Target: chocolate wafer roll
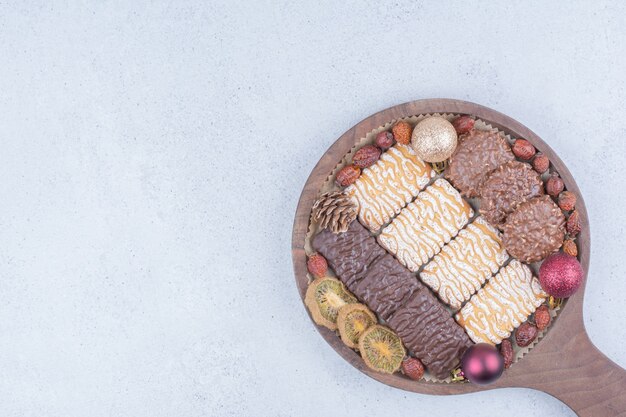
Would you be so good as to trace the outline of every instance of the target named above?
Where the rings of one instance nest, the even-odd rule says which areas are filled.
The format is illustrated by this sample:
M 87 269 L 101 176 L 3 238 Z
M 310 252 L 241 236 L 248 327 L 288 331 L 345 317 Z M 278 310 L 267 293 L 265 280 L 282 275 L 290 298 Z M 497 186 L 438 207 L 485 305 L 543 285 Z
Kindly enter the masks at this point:
M 362 279 L 367 271 L 369 266 L 377 259 L 387 254 L 385 250 L 378 245 L 376 241 L 364 227 L 359 222 L 353 221 L 346 232 L 335 234 L 327 230 L 322 231 L 313 238 L 312 243 L 313 248 L 324 256 L 333 270 L 349 289 L 351 291 L 358 280 Z
M 446 378 L 458 363 L 462 354 L 471 342 L 461 327 L 457 324 L 443 305 L 417 280 L 415 276 L 390 255 L 385 252 L 382 256 L 372 245 L 378 246 L 374 238 L 357 222 L 353 222 L 347 232 L 340 234 L 334 234 L 326 230 L 317 235 L 313 240 L 313 247 L 324 256 L 340 278 L 352 293 L 387 322 L 390 327 L 398 333 L 406 347 L 410 349 L 428 368 L 432 374 L 439 378 Z
M 405 345 L 416 357 L 420 358 L 431 373 L 438 378 L 445 379 L 458 364 L 464 352 L 472 343 L 461 327 L 456 323 L 450 314 L 432 294 L 423 286 L 412 295 L 407 303 L 396 311 L 388 321 L 388 325 L 399 335 Z
M 421 286 L 415 275 L 402 266 L 395 258 L 383 250 L 365 228 L 357 222 L 353 222 L 346 233 L 335 234 L 327 230 L 320 232 L 313 240 L 313 247 L 324 256 L 339 278 L 354 295 L 361 301 L 366 304 L 383 319 L 387 320 L 398 307 L 404 304 L 413 292 Z

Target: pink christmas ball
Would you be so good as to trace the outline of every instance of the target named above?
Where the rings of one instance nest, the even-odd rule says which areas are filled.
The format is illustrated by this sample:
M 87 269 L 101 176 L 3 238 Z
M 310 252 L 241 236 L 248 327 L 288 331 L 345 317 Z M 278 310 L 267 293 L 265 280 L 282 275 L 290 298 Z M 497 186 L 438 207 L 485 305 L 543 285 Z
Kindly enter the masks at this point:
M 559 298 L 567 298 L 574 294 L 580 287 L 582 283 L 584 273 L 582 267 L 576 257 L 560 252 L 552 255 L 545 259 L 540 268 L 539 273 L 539 278 L 541 286 L 545 292 L 554 297 Z
M 461 367 L 464 375 L 470 382 L 483 385 L 488 384 L 496 380 L 502 375 L 504 368 L 504 360 L 496 348 L 496 347 L 486 343 L 479 343 L 471 346 L 467 349 L 462 358 Z

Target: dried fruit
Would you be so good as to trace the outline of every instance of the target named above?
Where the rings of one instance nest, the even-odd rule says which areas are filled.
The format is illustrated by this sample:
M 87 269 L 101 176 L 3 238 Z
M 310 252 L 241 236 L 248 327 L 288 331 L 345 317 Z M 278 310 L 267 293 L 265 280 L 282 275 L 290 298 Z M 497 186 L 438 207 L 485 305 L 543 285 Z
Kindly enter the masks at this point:
M 393 135 L 395 139 L 398 143 L 408 145 L 411 141 L 411 137 L 413 128 L 410 124 L 404 121 L 400 121 L 394 125 L 392 129 Z
M 509 339 L 505 339 L 501 342 L 500 347 L 500 353 L 504 359 L 504 365 L 505 369 L 508 369 L 513 362 L 514 358 L 514 352 L 513 350 L 511 341 Z
M 337 185 L 344 187 L 349 185 L 355 182 L 359 177 L 361 172 L 360 168 L 353 165 L 347 165 L 338 172 L 336 176 L 336 181 Z
M 360 337 L 365 330 L 371 326 L 377 323 L 376 317 L 364 304 L 347 304 L 339 310 L 337 318 L 337 326 L 342 340 L 348 347 L 353 348 L 358 347 L 358 342 Z
M 411 379 L 418 380 L 422 378 L 424 374 L 425 368 L 422 362 L 418 359 L 413 357 L 409 357 L 403 361 L 401 367 L 403 373 Z
M 367 329 L 361 336 L 359 340 L 359 351 L 367 366 L 374 370 L 390 374 L 396 372 L 400 367 L 406 352 L 399 337 L 387 327 L 380 325 L 374 325 Z
M 393 146 L 394 142 L 394 137 L 392 133 L 388 131 L 383 131 L 379 133 L 378 132 L 375 143 L 378 147 L 384 150 L 385 150 Z
M 569 191 L 564 191 L 559 194 L 558 200 L 558 204 L 561 209 L 566 211 L 570 211 L 574 209 L 577 201 L 575 194 Z
M 542 174 L 548 171 L 550 163 L 549 158 L 543 154 L 538 152 L 532 162 L 533 167 L 538 173 Z
M 474 127 L 475 121 L 474 119 L 467 115 L 462 115 L 454 120 L 452 123 L 458 135 L 463 134 L 468 132 Z
M 580 218 L 578 210 L 574 210 L 570 215 L 567 221 L 566 226 L 567 233 L 571 236 L 576 236 L 581 230 Z
M 363 168 L 368 167 L 374 164 L 380 157 L 381 153 L 381 149 L 375 146 L 371 145 L 366 145 L 357 151 L 353 157 L 353 163 L 356 167 Z
M 321 277 L 313 281 L 307 289 L 305 297 L 305 304 L 309 309 L 314 320 L 318 324 L 333 330 L 337 330 L 337 315 L 340 308 L 347 304 L 356 303 L 356 298 L 346 290 L 342 282 L 334 278 L 326 277 Z
M 562 180 L 557 173 L 553 173 L 546 182 L 546 193 L 553 197 L 557 197 L 564 189 L 564 184 Z
M 523 160 L 529 160 L 535 155 L 536 151 L 535 147 L 531 143 L 524 139 L 516 139 L 513 145 L 512 150 L 515 156 Z
M 549 325 L 551 321 L 550 313 L 548 307 L 545 305 L 541 305 L 535 312 L 535 323 L 539 331 L 545 330 Z
M 315 277 L 322 277 L 326 275 L 328 269 L 328 265 L 326 260 L 323 256 L 318 253 L 313 253 L 308 259 L 307 264 L 307 268 L 309 272 Z
M 516 331 L 515 335 L 515 339 L 518 346 L 523 347 L 529 346 L 535 339 L 538 333 L 538 330 L 536 326 L 531 324 L 527 322 L 525 322 L 520 325 Z
M 357 215 L 357 208 L 356 204 L 352 198 L 341 191 L 332 191 L 322 195 L 314 204 L 312 208 L 312 220 L 319 223 L 320 229 L 329 228 L 334 234 L 346 232 L 349 226 L 355 219 Z
M 574 240 L 572 239 L 566 239 L 563 244 L 563 248 L 562 246 L 563 252 L 564 252 L 569 255 L 572 256 L 576 257 L 578 255 L 578 251 L 577 246 Z

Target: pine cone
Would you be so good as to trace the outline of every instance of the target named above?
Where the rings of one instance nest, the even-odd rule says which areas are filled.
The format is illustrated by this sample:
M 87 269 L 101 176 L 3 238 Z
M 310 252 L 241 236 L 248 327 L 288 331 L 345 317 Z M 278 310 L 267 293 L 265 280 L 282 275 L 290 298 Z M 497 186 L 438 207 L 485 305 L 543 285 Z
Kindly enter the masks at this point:
M 355 220 L 357 213 L 357 208 L 352 199 L 341 191 L 333 191 L 324 194 L 314 203 L 312 210 L 312 216 L 313 220 L 319 223 L 321 229 L 329 228 L 335 234 L 346 232 L 351 222 Z

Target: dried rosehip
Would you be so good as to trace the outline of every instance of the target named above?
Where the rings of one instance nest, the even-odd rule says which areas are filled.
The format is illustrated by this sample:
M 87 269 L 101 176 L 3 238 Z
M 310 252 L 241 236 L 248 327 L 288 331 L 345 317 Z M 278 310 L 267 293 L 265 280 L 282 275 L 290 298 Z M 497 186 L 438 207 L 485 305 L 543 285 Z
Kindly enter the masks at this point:
M 531 143 L 524 139 L 516 139 L 513 145 L 512 150 L 515 156 L 523 160 L 529 160 L 535 155 L 536 151 L 535 147 Z
M 326 260 L 323 256 L 318 253 L 313 253 L 309 258 L 307 262 L 307 268 L 309 272 L 315 277 L 325 277 L 328 269 L 328 265 Z
M 469 132 L 474 126 L 475 120 L 470 117 L 471 116 L 463 115 L 454 120 L 452 123 L 458 135 L 464 134 Z
M 511 341 L 509 339 L 505 339 L 501 342 L 500 349 L 500 353 L 504 359 L 504 365 L 505 369 L 508 369 L 513 362 L 514 358 L 514 352 L 513 350 Z
M 564 184 L 562 180 L 557 173 L 553 173 L 546 182 L 546 193 L 553 197 L 557 197 L 564 189 Z
M 421 361 L 417 358 L 409 357 L 403 361 L 401 366 L 402 372 L 410 378 L 414 380 L 418 380 L 422 378 L 424 374 L 425 368 Z
M 363 168 L 368 167 L 376 163 L 380 157 L 381 153 L 381 149 L 375 146 L 371 145 L 366 145 L 357 151 L 353 157 L 353 164 L 359 168 Z
M 570 211 L 574 209 L 577 201 L 575 194 L 569 191 L 564 191 L 559 194 L 558 200 L 558 204 L 561 209 L 565 211 Z
M 576 256 L 578 255 L 578 251 L 577 246 L 574 240 L 570 239 L 566 239 L 563 244 L 562 248 L 565 253 L 571 256 L 577 257 Z
M 535 323 L 539 331 L 545 330 L 549 325 L 551 321 L 550 313 L 548 307 L 542 304 L 535 312 Z
M 532 163 L 533 167 L 538 173 L 542 174 L 548 171 L 550 163 L 549 158 L 543 154 L 541 153 L 537 153 Z
M 531 324 L 527 322 L 525 322 L 520 325 L 516 331 L 515 335 L 515 339 L 518 346 L 523 347 L 529 346 L 535 339 L 538 333 L 538 330 L 536 326 Z
M 336 176 L 336 181 L 337 185 L 342 186 L 347 186 L 355 182 L 359 177 L 361 172 L 360 168 L 353 165 L 347 165 L 338 172 Z
M 394 125 L 392 129 L 393 135 L 395 139 L 398 143 L 407 145 L 411 142 L 411 138 L 413 127 L 408 123 L 404 121 L 400 121 Z
M 581 230 L 580 218 L 578 210 L 574 210 L 570 215 L 567 221 L 566 226 L 567 233 L 571 236 L 576 236 Z
M 385 150 L 393 146 L 394 142 L 394 137 L 392 133 L 388 131 L 382 131 L 377 135 L 375 143 L 376 145 L 377 146 L 383 150 Z

